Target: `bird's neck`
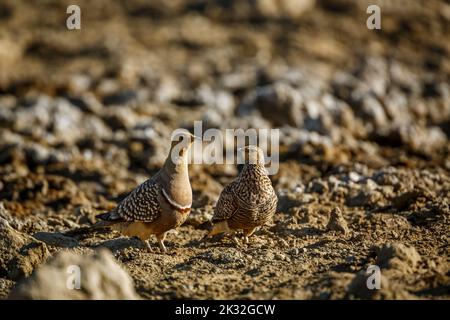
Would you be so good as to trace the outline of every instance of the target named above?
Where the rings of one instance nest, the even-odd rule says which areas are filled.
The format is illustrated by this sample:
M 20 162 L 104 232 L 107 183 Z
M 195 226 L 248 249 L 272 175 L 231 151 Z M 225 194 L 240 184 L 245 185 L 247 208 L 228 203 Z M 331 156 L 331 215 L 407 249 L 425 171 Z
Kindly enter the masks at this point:
M 245 164 L 239 176 L 240 178 L 241 179 L 253 184 L 257 185 L 263 182 L 264 179 L 267 178 L 267 171 L 264 166 L 265 165 L 259 164 Z
M 166 162 L 161 171 L 162 177 L 162 186 L 170 198 L 181 206 L 191 205 L 192 201 L 192 192 L 189 179 L 188 168 L 188 164 L 186 159 L 177 159 L 180 161 L 172 162 L 169 157 Z
M 188 162 L 186 157 L 179 157 L 173 160 L 175 160 L 176 161 L 172 161 L 171 157 L 168 157 L 165 162 L 163 167 L 163 171 L 168 175 L 171 176 L 175 174 L 176 175 L 187 175 L 188 173 Z
M 243 168 L 237 180 L 236 190 L 238 197 L 245 194 L 245 195 L 250 196 L 256 194 L 260 194 L 266 190 L 266 185 L 270 184 L 270 180 L 267 175 L 264 165 L 258 164 L 246 164 Z M 244 201 L 249 201 L 249 199 L 241 199 Z

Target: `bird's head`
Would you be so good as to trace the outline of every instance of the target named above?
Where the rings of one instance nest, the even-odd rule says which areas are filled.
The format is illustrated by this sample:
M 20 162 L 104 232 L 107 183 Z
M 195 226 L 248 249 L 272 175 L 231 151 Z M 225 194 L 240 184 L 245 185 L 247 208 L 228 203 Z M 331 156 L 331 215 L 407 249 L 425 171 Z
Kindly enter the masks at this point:
M 171 145 L 170 152 L 169 156 L 174 164 L 186 161 L 187 159 L 189 149 L 197 138 L 187 130 L 178 130 L 172 135 L 171 140 Z
M 250 145 L 239 149 L 241 156 L 243 156 L 245 160 L 245 164 L 255 164 L 264 165 L 265 163 L 265 158 L 263 150 L 260 147 L 252 145 Z

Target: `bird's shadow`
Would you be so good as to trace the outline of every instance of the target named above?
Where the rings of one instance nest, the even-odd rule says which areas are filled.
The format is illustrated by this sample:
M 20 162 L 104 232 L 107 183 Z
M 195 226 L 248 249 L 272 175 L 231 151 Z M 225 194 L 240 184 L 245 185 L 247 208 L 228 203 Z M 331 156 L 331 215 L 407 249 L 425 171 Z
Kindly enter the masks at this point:
M 231 238 L 231 236 L 223 233 L 221 234 L 215 235 L 209 238 L 206 236 L 200 239 L 196 239 L 189 241 L 186 245 L 186 247 L 193 248 L 205 248 L 224 247 L 236 247 L 236 245 Z
M 33 238 L 43 242 L 47 245 L 54 247 L 67 248 L 72 248 L 80 246 L 78 239 L 69 236 L 63 233 L 59 232 L 37 232 L 33 234 L 32 233 Z
M 124 238 L 117 238 L 103 241 L 103 242 L 98 243 L 93 246 L 95 248 L 106 248 L 110 250 L 112 252 L 122 251 L 128 248 L 146 249 L 145 245 L 140 239 L 132 237 L 133 238 L 128 238 L 122 237 Z
M 315 227 L 304 227 L 297 229 L 282 227 L 278 227 L 276 228 L 272 228 L 271 231 L 272 231 L 274 235 L 281 236 L 292 235 L 298 238 L 303 238 L 309 236 L 319 236 L 324 235 L 325 231 Z

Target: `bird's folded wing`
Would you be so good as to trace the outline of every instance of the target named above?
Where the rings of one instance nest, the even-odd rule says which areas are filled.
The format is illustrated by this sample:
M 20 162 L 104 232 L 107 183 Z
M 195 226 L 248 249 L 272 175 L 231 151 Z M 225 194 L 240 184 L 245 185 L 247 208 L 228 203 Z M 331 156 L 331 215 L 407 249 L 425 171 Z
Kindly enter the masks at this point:
M 274 192 L 272 193 L 268 193 L 257 207 L 257 211 L 263 214 L 273 213 L 276 210 L 278 202 L 278 198 Z
M 130 193 L 118 206 L 116 210 L 117 214 L 126 221 L 131 221 L 152 222 L 160 216 L 161 208 L 158 200 L 159 186 L 154 180 L 148 180 Z
M 224 188 L 221 193 L 215 209 L 213 219 L 212 217 L 213 222 L 215 221 L 219 221 L 228 219 L 235 214 L 238 208 L 234 191 L 234 183 L 231 183 Z

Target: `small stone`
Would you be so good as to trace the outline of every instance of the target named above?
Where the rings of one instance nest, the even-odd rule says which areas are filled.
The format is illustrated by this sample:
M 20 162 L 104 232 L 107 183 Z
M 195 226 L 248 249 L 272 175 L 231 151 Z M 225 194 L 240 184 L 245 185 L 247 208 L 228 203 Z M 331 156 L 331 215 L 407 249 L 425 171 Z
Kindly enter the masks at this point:
M 303 101 L 300 93 L 288 84 L 282 83 L 276 83 L 276 84 L 259 87 L 244 98 L 243 102 L 238 109 L 238 113 L 242 116 L 251 114 L 258 110 L 267 119 L 271 121 L 276 125 L 289 124 L 293 126 L 298 127 L 302 124 L 303 120 L 301 112 L 301 105 Z
M 356 172 L 353 171 L 348 174 L 348 179 L 353 182 L 358 182 L 363 178 Z
M 349 195 L 346 200 L 346 204 L 350 207 L 370 207 L 376 205 L 379 201 L 383 199 L 383 195 L 378 191 L 373 190 L 375 191 L 367 190 L 367 187 L 366 190 L 353 190 Z
M 219 251 L 207 252 L 199 256 L 200 259 L 203 259 L 209 262 L 217 265 L 218 264 L 241 264 L 245 263 L 244 256 L 240 251 L 234 250 L 225 250 L 223 251 Z
M 197 227 L 208 221 L 210 221 L 213 215 L 213 214 L 212 210 L 208 211 L 209 210 L 199 209 L 193 209 L 186 220 L 185 224 L 188 225 L 193 225 L 191 226 Z
M 322 181 L 318 180 L 315 180 L 308 185 L 307 192 L 312 192 L 322 194 L 328 191 L 328 187 L 326 183 Z
M 284 247 L 289 247 L 289 245 L 287 241 L 281 238 L 279 240 L 280 244 Z
M 269 18 L 282 18 L 287 17 L 291 19 L 298 19 L 309 10 L 315 6 L 315 0 L 309 0 L 295 1 L 283 0 L 279 1 L 273 0 L 257 0 L 257 6 L 258 12 L 263 16 Z
M 349 231 L 346 220 L 343 218 L 341 210 L 337 207 L 336 207 L 331 211 L 330 218 L 330 219 L 326 227 L 328 229 L 326 230 L 334 231 L 343 232 L 341 233 L 347 234 Z
M 278 253 L 278 252 L 274 254 L 275 259 L 282 261 L 285 261 L 287 257 L 284 254 L 280 253 Z
M 124 90 L 110 94 L 104 97 L 102 102 L 106 105 L 124 105 L 136 99 L 137 95 L 135 91 L 126 89 L 128 90 Z
M 383 108 L 383 107 L 379 101 L 374 97 L 370 95 L 366 95 L 368 96 L 365 96 L 362 102 L 362 111 L 364 114 L 364 118 L 368 118 L 366 119 L 370 121 L 377 127 L 381 127 L 387 123 L 387 117 Z
M 62 221 L 66 227 L 73 229 L 78 228 L 79 226 L 78 224 L 72 221 L 65 218 L 63 218 Z

